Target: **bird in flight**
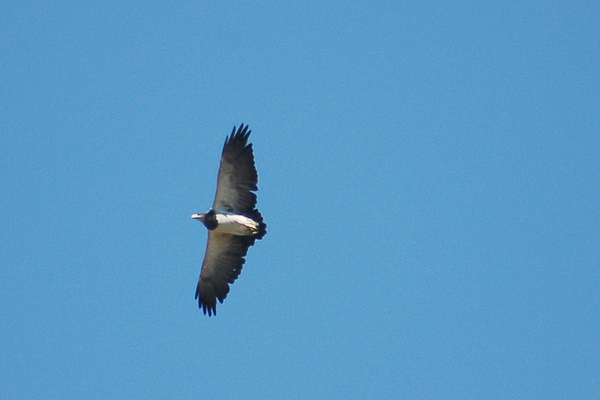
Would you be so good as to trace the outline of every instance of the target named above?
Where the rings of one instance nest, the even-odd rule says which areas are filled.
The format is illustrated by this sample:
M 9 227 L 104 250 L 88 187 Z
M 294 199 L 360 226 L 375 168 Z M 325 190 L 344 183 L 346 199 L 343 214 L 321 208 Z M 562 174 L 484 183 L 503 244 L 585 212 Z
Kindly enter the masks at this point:
M 223 302 L 230 290 L 229 284 L 233 284 L 240 274 L 249 248 L 253 245 L 256 239 L 262 239 L 266 232 L 266 226 L 260 213 L 256 208 L 258 175 L 255 167 L 252 144 L 247 143 L 251 131 L 241 123 L 239 128 L 234 127 L 230 136 L 226 137 L 221 157 L 217 181 L 216 196 L 211 210 L 205 213 L 193 214 L 192 218 L 202 222 L 208 230 L 207 246 L 196 291 L 196 299 L 204 314 L 216 315 L 216 301 Z

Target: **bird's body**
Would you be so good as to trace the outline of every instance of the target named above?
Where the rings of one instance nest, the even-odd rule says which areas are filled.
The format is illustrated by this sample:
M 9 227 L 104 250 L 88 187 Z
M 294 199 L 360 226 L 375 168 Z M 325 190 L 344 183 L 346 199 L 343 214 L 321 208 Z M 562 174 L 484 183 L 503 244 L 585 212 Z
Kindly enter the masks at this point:
M 216 315 L 216 301 L 223 302 L 229 291 L 229 285 L 235 281 L 241 272 L 248 249 L 257 239 L 261 239 L 266 233 L 266 226 L 260 213 L 255 207 L 258 177 L 254 162 L 252 144 L 246 144 L 251 131 L 242 124 L 239 129 L 234 128 L 230 136 L 226 138 L 221 158 L 215 200 L 210 212 L 191 215 L 193 218 L 203 223 L 208 230 L 208 238 L 206 252 L 196 292 L 199 306 L 205 314 Z
M 209 226 L 215 222 L 209 222 L 206 229 L 213 230 L 216 233 L 223 233 L 241 236 L 257 236 L 260 230 L 260 223 L 246 216 L 229 212 L 215 212 L 214 217 L 216 220 L 216 226 L 212 229 Z M 191 217 L 202 222 L 205 217 L 201 214 L 195 214 Z

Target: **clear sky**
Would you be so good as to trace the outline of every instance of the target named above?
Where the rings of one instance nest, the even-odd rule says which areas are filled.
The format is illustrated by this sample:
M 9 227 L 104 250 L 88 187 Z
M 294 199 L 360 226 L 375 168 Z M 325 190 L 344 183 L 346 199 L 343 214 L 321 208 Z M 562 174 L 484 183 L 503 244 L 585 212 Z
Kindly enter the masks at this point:
M 600 399 L 600 2 L 570 1 L 497 2 L 305 1 L 301 2 L 159 1 L 23 1 L 0 5 L 0 399 L 185 399 Z M 206 228 L 189 217 L 212 206 L 219 156 L 225 136 L 239 123 L 250 124 L 259 174 L 259 207 L 268 225 L 268 235 L 250 250 L 244 270 L 215 318 L 206 317 L 193 298 L 206 240 Z

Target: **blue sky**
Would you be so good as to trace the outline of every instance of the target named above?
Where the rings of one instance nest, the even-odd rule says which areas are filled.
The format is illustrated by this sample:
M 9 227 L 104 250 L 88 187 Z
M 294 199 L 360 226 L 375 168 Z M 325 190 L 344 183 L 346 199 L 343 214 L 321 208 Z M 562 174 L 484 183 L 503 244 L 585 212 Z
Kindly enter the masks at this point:
M 0 304 L 0 397 L 30 399 L 74 398 L 333 399 L 588 399 L 600 397 L 600 77 L 600 8 L 597 2 L 294 2 L 41 2 L 8 2 L 0 7 L 0 203 Z M 206 229 L 189 215 L 210 209 L 223 139 L 239 123 L 250 124 L 260 178 L 259 206 L 268 224 L 268 235 L 251 249 L 243 272 L 214 319 L 201 315 L 193 296 L 205 247 Z

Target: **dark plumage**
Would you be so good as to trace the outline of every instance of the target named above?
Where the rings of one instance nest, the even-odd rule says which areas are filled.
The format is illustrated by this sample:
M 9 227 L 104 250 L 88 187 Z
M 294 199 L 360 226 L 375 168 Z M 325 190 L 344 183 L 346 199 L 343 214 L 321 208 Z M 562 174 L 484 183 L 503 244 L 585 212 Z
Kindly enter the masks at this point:
M 258 176 L 254 161 L 252 144 L 247 143 L 251 131 L 242 124 L 238 130 L 235 126 L 230 136 L 226 138 L 222 153 L 217 182 L 216 196 L 212 209 L 206 213 L 195 214 L 191 217 L 200 221 L 208 228 L 208 238 L 206 252 L 196 292 L 196 298 L 204 314 L 215 315 L 217 300 L 222 303 L 229 292 L 229 284 L 233 283 L 241 273 L 249 247 L 253 245 L 256 239 L 261 239 L 266 233 L 266 226 L 260 213 L 256 208 Z

